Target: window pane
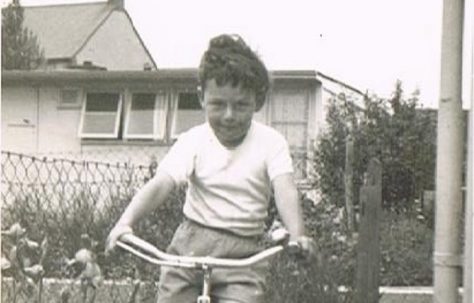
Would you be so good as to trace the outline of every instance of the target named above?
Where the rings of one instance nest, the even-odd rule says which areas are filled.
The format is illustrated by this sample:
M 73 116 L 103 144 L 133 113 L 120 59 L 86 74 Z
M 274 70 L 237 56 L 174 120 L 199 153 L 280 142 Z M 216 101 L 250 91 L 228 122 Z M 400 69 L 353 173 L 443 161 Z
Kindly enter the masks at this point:
M 141 93 L 137 94 L 133 94 L 132 99 L 132 111 L 144 110 L 145 111 L 153 111 L 155 106 L 155 94 L 150 94 Z
M 178 101 L 178 109 L 176 117 L 174 134 L 179 134 L 189 129 L 194 126 L 201 124 L 205 121 L 205 116 L 204 112 L 201 107 L 197 93 L 180 93 Z
M 116 123 L 117 119 L 120 114 L 120 94 L 116 93 L 88 93 L 85 106 L 85 110 L 83 113 L 83 121 L 81 133 L 83 138 L 89 135 L 94 135 L 94 137 L 104 136 L 105 137 L 111 137 L 111 135 L 116 135 L 117 131 L 116 127 L 117 127 Z
M 118 110 L 119 98 L 119 94 L 111 93 L 88 93 L 87 95 L 86 112 L 115 112 Z
M 178 109 L 189 110 L 201 110 L 201 104 L 200 104 L 198 95 L 195 93 L 179 93 Z
M 88 134 L 113 134 L 115 130 L 115 125 L 116 115 L 114 114 L 99 115 L 89 114 L 85 114 L 83 128 L 82 132 Z
M 152 135 L 154 127 L 154 118 L 155 98 L 155 94 L 134 94 L 132 97 L 132 102 L 127 131 L 127 134 L 132 135 Z

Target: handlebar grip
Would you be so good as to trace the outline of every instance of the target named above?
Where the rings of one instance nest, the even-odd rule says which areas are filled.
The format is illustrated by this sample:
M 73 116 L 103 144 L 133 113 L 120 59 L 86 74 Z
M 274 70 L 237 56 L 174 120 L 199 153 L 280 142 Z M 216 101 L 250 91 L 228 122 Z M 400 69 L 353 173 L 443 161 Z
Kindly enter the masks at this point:
M 290 241 L 287 246 L 288 252 L 291 254 L 297 254 L 301 252 L 302 248 L 300 244 L 298 242 L 294 241 Z
M 158 249 L 154 246 L 146 241 L 138 237 L 131 233 L 128 233 L 121 236 L 120 235 L 119 241 L 120 241 L 131 246 L 156 257 L 167 260 L 170 257 L 166 253 Z
M 131 233 L 127 233 L 122 235 L 121 235 L 118 240 L 127 243 L 131 243 L 131 244 L 135 242 L 134 240 L 139 239 L 138 237 Z

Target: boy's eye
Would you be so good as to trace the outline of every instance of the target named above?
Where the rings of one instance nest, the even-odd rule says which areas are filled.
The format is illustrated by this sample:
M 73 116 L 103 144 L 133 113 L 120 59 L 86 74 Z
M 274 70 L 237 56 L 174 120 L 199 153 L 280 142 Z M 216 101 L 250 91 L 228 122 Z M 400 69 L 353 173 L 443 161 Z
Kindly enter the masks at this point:
M 219 102 L 215 101 L 216 102 L 210 102 L 210 105 L 214 108 L 221 109 L 219 108 L 223 108 L 227 105 L 223 102 Z
M 219 101 L 212 101 L 208 103 L 210 107 L 215 110 L 223 110 L 228 106 L 227 102 Z M 238 102 L 229 104 L 233 109 L 239 111 L 243 111 L 247 109 L 250 105 L 248 102 L 240 101 L 242 102 Z
M 236 104 L 236 109 L 238 110 L 242 110 L 246 109 L 249 105 L 249 104 L 244 102 L 240 102 Z

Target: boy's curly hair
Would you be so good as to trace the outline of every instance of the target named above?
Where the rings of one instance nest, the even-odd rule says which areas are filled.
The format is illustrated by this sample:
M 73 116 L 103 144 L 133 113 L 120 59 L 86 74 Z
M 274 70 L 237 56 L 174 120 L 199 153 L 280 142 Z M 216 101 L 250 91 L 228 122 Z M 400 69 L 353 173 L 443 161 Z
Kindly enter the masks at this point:
M 266 94 L 269 88 L 270 82 L 268 72 L 265 66 L 256 53 L 255 54 L 239 35 L 233 35 L 224 34 L 211 39 L 209 45 L 208 49 L 203 56 L 199 68 L 199 82 L 202 89 L 205 89 L 205 84 L 207 80 L 214 79 L 218 85 L 224 85 L 231 82 L 233 86 L 242 85 L 242 88 L 255 91 L 256 95 L 256 111 L 260 110 L 265 101 Z

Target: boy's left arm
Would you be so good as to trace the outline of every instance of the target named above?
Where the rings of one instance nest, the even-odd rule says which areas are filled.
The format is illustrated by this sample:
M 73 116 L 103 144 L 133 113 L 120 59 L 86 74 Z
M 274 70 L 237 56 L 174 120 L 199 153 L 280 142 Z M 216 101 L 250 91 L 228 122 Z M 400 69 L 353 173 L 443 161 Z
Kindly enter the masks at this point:
M 300 201 L 297 188 L 292 174 L 288 173 L 289 174 L 283 174 L 274 178 L 272 184 L 274 191 L 276 207 L 286 228 L 290 234 L 290 241 L 297 241 L 305 254 L 309 256 L 315 256 L 317 252 L 316 245 L 311 237 L 305 235 L 305 230 L 301 204 Z

